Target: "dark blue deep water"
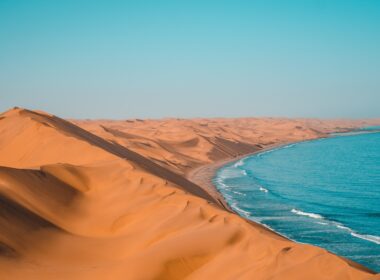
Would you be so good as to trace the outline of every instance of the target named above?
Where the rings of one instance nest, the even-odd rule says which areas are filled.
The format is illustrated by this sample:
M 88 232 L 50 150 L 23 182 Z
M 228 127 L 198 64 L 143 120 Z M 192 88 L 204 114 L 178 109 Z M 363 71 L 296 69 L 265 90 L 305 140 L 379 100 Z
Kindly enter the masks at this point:
M 340 136 L 295 144 L 264 152 L 225 166 L 218 171 L 214 179 L 214 183 L 233 209 L 243 216 L 263 224 L 293 240 L 323 247 L 339 255 L 345 256 L 378 272 L 380 271 L 380 133 L 368 133 L 364 134 Z

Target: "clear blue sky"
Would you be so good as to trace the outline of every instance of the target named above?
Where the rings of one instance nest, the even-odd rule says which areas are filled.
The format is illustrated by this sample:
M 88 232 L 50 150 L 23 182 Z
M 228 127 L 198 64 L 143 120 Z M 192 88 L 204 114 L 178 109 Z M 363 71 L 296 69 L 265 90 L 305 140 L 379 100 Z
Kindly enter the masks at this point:
M 380 1 L 374 0 L 277 0 L 248 1 L 244 0 L 141 1 L 51 0 L 0 0 L 0 111 L 15 106 L 44 110 L 63 117 L 90 118 L 129 118 L 242 116 L 334 117 L 380 117 Z

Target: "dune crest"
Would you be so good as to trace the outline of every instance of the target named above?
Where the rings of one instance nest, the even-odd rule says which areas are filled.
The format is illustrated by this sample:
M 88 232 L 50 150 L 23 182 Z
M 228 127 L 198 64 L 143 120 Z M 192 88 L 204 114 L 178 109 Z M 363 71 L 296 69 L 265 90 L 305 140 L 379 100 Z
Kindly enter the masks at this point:
M 221 279 L 376 279 L 376 275 L 355 264 L 317 247 L 300 244 L 287 240 L 230 212 L 224 210 L 216 200 L 199 186 L 182 176 L 197 166 L 219 159 L 251 152 L 273 143 L 299 140 L 320 136 L 337 124 L 333 122 L 317 131 L 315 122 L 297 132 L 302 121 L 275 120 L 278 129 L 282 126 L 282 132 L 260 130 L 274 120 L 243 120 L 253 132 L 233 128 L 237 121 L 222 120 L 210 124 L 207 120 L 179 121 L 175 120 L 113 123 L 76 121 L 81 127 L 52 115 L 23 109 L 14 109 L 0 115 L 0 279 Z

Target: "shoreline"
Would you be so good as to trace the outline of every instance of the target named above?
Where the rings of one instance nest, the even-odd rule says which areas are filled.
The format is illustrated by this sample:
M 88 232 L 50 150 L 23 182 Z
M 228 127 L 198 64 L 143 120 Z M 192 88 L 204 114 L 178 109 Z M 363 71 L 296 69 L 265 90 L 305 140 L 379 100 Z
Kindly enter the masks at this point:
M 224 198 L 222 194 L 213 183 L 213 179 L 218 169 L 227 164 L 239 161 L 241 159 L 270 150 L 276 149 L 290 145 L 305 142 L 323 139 L 331 137 L 334 137 L 333 133 L 328 134 L 330 135 L 304 140 L 284 143 L 274 144 L 258 150 L 254 152 L 227 159 L 220 160 L 212 163 L 201 166 L 189 171 L 186 175 L 186 178 L 199 186 L 213 197 L 226 211 L 233 213 L 237 215 L 256 228 L 263 230 L 273 236 L 291 241 L 299 244 L 300 242 L 293 240 L 270 228 L 265 225 L 242 216 L 236 211 L 231 208 Z M 345 261 L 348 265 L 369 273 L 376 275 L 376 272 L 365 266 L 356 262 L 334 253 L 330 252 Z M 351 131 L 347 131 L 338 136 L 345 136 L 343 134 L 347 133 L 347 137 Z
M 214 177 L 217 170 L 223 166 L 228 164 L 253 155 L 270 150 L 282 147 L 296 143 L 299 143 L 312 140 L 320 139 L 326 137 L 319 137 L 321 138 L 310 139 L 301 141 L 281 143 L 277 144 L 273 144 L 266 147 L 250 153 L 240 155 L 232 158 L 220 160 L 209 164 L 203 165 L 188 172 L 185 177 L 192 182 L 198 185 L 217 201 L 219 202 L 219 206 L 225 210 L 229 212 L 237 215 L 248 223 L 252 226 L 256 228 L 264 231 L 268 234 L 276 238 L 284 239 L 289 241 L 296 242 L 297 241 L 292 240 L 287 237 L 263 224 L 253 221 L 247 218 L 242 216 L 237 212 L 233 209 L 232 209 L 224 198 L 221 192 L 218 191 L 212 180 Z
M 189 171 L 185 176 L 189 180 L 194 183 L 198 185 L 212 196 L 216 200 L 218 201 L 223 208 L 240 216 L 242 216 L 232 209 L 225 200 L 222 194 L 218 190 L 214 184 L 212 179 L 214 178 L 217 170 L 223 166 L 240 160 L 241 159 L 264 152 L 275 149 L 278 149 L 289 145 L 296 144 L 323 139 L 335 137 L 340 137 L 358 135 L 372 133 L 376 133 L 380 132 L 380 131 L 360 131 L 356 135 L 357 129 L 353 129 L 342 132 L 332 132 L 326 135 L 325 135 L 311 139 L 296 141 L 286 142 L 269 145 L 256 151 L 250 153 L 244 154 L 231 158 L 224 159 L 220 160 L 207 164 L 198 167 Z
M 289 142 L 274 144 L 268 146 L 260 149 L 256 151 L 231 158 L 224 159 L 213 162 L 209 164 L 203 165 L 189 171 L 185 176 L 189 180 L 194 183 L 198 185 L 212 196 L 216 200 L 217 200 L 224 209 L 228 211 L 236 214 L 243 218 L 244 218 L 229 206 L 222 195 L 214 184 L 213 179 L 218 169 L 219 169 L 225 165 L 238 161 L 241 159 L 261 153 L 267 151 L 284 147 L 288 145 L 321 139 L 326 138 L 325 136 L 312 139 Z
M 293 240 L 292 240 L 278 232 L 265 225 L 255 221 L 253 221 L 239 214 L 238 212 L 231 208 L 221 193 L 214 184 L 212 179 L 214 178 L 216 173 L 218 169 L 225 165 L 238 161 L 241 159 L 270 150 L 276 149 L 290 145 L 304 142 L 326 138 L 326 135 L 318 138 L 296 141 L 269 145 L 256 151 L 231 158 L 221 160 L 208 164 L 199 167 L 189 171 L 186 175 L 187 179 L 201 187 L 204 190 L 218 202 L 220 207 L 229 212 L 237 215 L 256 228 L 266 231 L 270 235 L 294 242 L 298 242 Z M 367 271 L 367 267 L 363 269 Z

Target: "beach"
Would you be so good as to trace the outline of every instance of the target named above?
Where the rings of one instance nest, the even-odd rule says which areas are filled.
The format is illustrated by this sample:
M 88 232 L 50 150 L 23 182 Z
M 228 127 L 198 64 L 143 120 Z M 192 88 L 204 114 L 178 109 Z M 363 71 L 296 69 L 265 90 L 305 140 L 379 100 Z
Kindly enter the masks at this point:
M 201 167 L 188 177 L 199 185 L 220 193 L 229 209 L 248 219 L 263 225 L 271 231 L 277 231 L 283 236 L 292 240 L 320 246 L 347 258 L 351 258 L 375 271 L 379 271 L 378 260 L 378 239 L 375 219 L 368 220 L 368 223 L 374 222 L 371 229 L 363 223 L 365 218 L 360 213 L 371 213 L 372 209 L 368 205 L 375 205 L 378 199 L 375 188 L 372 195 L 374 202 L 368 202 L 367 196 L 363 199 L 367 202 L 360 207 L 360 193 L 366 193 L 364 182 L 367 182 L 369 190 L 377 186 L 376 176 L 371 182 L 371 170 L 376 169 L 376 162 L 369 164 L 368 159 L 376 157 L 377 152 L 371 155 L 365 155 L 364 147 L 368 147 L 368 151 L 375 151 L 376 144 L 371 148 L 370 146 L 376 136 L 372 131 L 363 132 L 348 132 L 308 141 L 296 142 L 265 149 L 257 152 L 260 156 L 254 158 L 255 153 L 247 155 L 244 160 L 237 158 L 233 160 L 223 161 Z M 349 208 L 345 213 L 341 207 L 333 208 L 342 200 L 345 193 L 352 184 L 351 191 L 355 193 L 356 199 L 351 198 L 351 193 L 347 193 L 347 201 L 351 201 L 355 208 Z M 302 148 L 317 146 L 316 153 L 312 158 L 316 158 L 311 166 L 311 157 L 308 150 L 302 152 Z M 288 201 L 284 198 L 304 192 L 304 200 L 296 202 L 298 197 Z M 348 147 L 344 150 L 352 150 L 354 162 L 350 162 L 343 151 L 344 144 Z M 319 195 L 308 196 L 313 192 L 313 186 L 324 186 L 324 191 L 318 190 Z M 336 177 L 336 181 L 331 181 L 334 175 L 350 169 L 354 169 L 341 177 Z M 339 198 L 327 195 L 338 188 L 340 192 Z M 301 174 L 302 182 L 295 186 L 297 172 Z M 327 165 L 336 172 L 332 173 L 324 171 L 322 166 Z M 338 158 L 345 158 L 345 168 L 339 171 L 339 167 L 343 164 Z M 363 227 L 358 227 L 355 221 L 356 217 L 360 217 Z M 350 177 L 359 166 L 363 172 Z M 359 139 L 368 139 L 368 144 L 361 144 Z M 296 154 L 299 149 L 298 158 L 292 160 L 292 155 Z M 340 151 L 341 154 L 334 157 L 334 151 Z M 318 208 L 314 206 L 313 202 L 324 207 Z M 304 162 L 303 164 L 297 166 L 297 162 Z M 361 192 L 357 193 L 357 188 L 361 188 Z M 274 162 L 282 164 L 277 167 Z M 336 145 L 330 148 L 329 143 Z M 350 147 L 344 143 L 352 143 Z M 344 178 L 352 178 L 343 182 Z M 327 156 L 323 151 L 329 151 Z M 331 192 L 330 186 L 335 186 Z M 309 164 L 308 169 L 302 171 Z M 324 172 L 330 176 L 323 176 Z M 307 170 L 307 175 L 302 174 Z M 281 158 L 281 154 L 287 155 Z M 362 161 L 358 162 L 362 155 Z M 354 178 L 362 178 L 355 181 Z M 288 182 L 290 175 L 292 179 Z M 329 213 L 328 208 L 332 207 Z
M 189 171 L 186 176 L 189 180 L 195 183 L 200 186 L 217 200 L 225 209 L 229 211 L 233 211 L 221 194 L 217 189 L 213 182 L 213 179 L 218 169 L 230 163 L 238 161 L 246 157 L 269 150 L 277 148 L 288 144 L 276 144 L 278 145 L 273 145 L 265 148 L 259 149 L 257 151 L 238 156 L 228 159 L 219 160 L 215 162 L 198 167 Z

